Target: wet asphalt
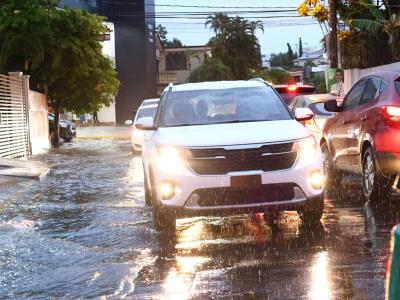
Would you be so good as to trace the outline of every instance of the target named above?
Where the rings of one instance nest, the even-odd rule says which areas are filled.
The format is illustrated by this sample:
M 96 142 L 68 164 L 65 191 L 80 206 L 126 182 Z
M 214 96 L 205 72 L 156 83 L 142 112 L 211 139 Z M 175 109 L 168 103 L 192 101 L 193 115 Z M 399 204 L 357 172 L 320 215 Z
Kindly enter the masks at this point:
M 345 178 L 342 186 L 326 196 L 324 216 L 320 224 L 312 228 L 304 228 L 295 212 L 284 212 L 272 228 L 259 218 L 248 216 L 238 216 L 226 218 L 196 218 L 179 220 L 175 234 L 161 234 L 154 231 L 150 208 L 144 205 L 142 165 L 140 156 L 132 154 L 129 141 L 96 140 L 81 140 L 66 144 L 39 159 L 51 166 L 51 171 L 43 181 L 14 181 L 4 189 L 0 183 L 0 299 L 98 298 L 105 299 L 365 299 L 383 299 L 385 272 L 389 249 L 391 228 L 400 221 L 400 198 L 394 195 L 389 203 L 376 207 L 366 206 L 360 192 L 360 183 L 357 178 Z

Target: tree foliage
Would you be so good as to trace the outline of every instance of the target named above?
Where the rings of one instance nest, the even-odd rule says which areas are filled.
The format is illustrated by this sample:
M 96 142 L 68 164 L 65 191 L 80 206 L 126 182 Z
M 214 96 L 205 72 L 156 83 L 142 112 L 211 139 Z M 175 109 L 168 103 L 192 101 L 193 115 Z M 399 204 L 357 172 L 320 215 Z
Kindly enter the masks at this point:
M 97 111 L 102 105 L 109 105 L 113 98 L 112 96 L 117 94 L 119 85 L 111 60 L 102 54 L 102 47 L 99 40 L 102 35 L 108 32 L 102 18 L 82 10 L 72 9 L 58 9 L 55 1 L 47 0 L 4 0 L 1 5 L 0 16 L 0 72 L 20 70 L 31 76 L 31 81 L 44 90 L 50 105 L 54 109 L 56 117 L 55 125 L 58 129 L 58 114 L 65 110 L 81 113 Z M 53 144 L 58 144 L 58 130 L 55 130 L 56 134 Z
M 400 22 L 399 5 L 400 1 L 382 1 L 381 5 L 377 5 L 378 2 L 370 0 L 365 0 L 362 5 L 349 1 L 342 1 L 339 6 L 339 12 L 342 19 L 349 25 L 349 30 L 340 33 L 342 61 L 343 64 L 353 68 L 367 68 L 400 60 Z M 384 44 L 390 47 L 376 47 L 371 45 L 382 45 Z M 362 46 L 367 48 L 361 48 Z
M 157 27 L 157 32 L 160 38 L 161 46 L 164 48 L 172 47 L 173 48 L 183 47 L 183 46 L 182 42 L 178 39 L 177 38 L 173 38 L 171 42 L 167 37 L 168 32 L 166 28 L 162 25 L 160 23 Z
M 261 57 L 260 46 L 257 37 L 254 35 L 257 29 L 263 30 L 263 26 L 261 21 L 249 21 L 240 17 L 229 17 L 223 14 L 215 14 L 217 15 L 208 17 L 205 25 L 210 28 L 215 32 L 216 36 L 211 39 L 209 44 L 212 48 L 212 57 L 220 60 L 224 65 L 228 67 L 234 79 L 248 79 L 253 71 L 261 69 Z
M 270 59 L 271 67 L 279 67 L 288 68 L 293 67 L 293 60 L 297 58 L 297 53 L 294 53 L 289 43 L 287 43 L 288 51 L 283 53 L 283 52 L 278 53 L 274 54 L 271 54 Z
M 303 54 L 303 49 L 302 40 L 300 36 L 299 41 L 299 51 L 298 55 L 300 58 Z
M 293 81 L 293 77 L 287 71 L 278 69 L 270 68 L 272 69 L 265 69 L 261 71 L 258 72 L 257 75 L 258 76 L 271 83 L 276 84 L 286 84 L 292 81 Z
M 192 71 L 189 81 L 190 82 L 215 81 L 225 80 L 229 80 L 234 79 L 232 75 L 229 68 L 223 64 L 221 60 L 216 58 L 208 58 L 204 64 Z

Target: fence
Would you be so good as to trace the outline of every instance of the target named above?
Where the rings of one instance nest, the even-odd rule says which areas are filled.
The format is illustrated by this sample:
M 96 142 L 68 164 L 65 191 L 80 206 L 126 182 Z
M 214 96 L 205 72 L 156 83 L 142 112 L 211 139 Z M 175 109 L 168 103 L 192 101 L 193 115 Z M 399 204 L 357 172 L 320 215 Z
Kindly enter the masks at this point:
M 27 92 L 28 88 L 26 85 L 27 78 L 25 78 L 19 73 L 14 73 L 9 76 L 1 75 L 0 73 L 0 157 L 26 157 L 29 153 L 28 130 L 27 103 Z
M 382 71 L 400 71 L 400 63 L 393 63 L 391 64 L 383 65 L 371 68 L 363 69 L 349 69 L 344 71 L 344 87 L 346 94 L 356 82 L 363 77 L 373 72 Z

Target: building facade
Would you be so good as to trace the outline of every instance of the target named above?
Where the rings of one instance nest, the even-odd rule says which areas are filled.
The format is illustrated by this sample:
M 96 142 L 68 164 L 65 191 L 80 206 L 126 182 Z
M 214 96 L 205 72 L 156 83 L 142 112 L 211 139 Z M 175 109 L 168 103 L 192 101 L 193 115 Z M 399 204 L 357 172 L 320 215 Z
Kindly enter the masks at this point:
M 105 16 L 108 21 L 114 24 L 115 52 L 115 65 L 121 85 L 115 103 L 115 112 L 116 122 L 122 124 L 127 120 L 132 118 L 132 111 L 136 109 L 141 103 L 143 99 L 150 98 L 154 98 L 157 94 L 157 77 L 155 21 L 154 16 L 154 0 L 89 0 L 85 1 L 77 0 L 60 0 L 60 7 L 68 6 L 72 8 L 81 8 L 100 15 Z
M 159 38 L 157 35 L 156 42 L 156 50 L 158 81 L 158 94 L 160 95 L 166 86 L 170 83 L 178 84 L 187 83 L 191 74 L 195 69 L 204 64 L 207 57 L 211 56 L 211 47 L 202 45 L 198 46 L 168 47 L 163 48 Z

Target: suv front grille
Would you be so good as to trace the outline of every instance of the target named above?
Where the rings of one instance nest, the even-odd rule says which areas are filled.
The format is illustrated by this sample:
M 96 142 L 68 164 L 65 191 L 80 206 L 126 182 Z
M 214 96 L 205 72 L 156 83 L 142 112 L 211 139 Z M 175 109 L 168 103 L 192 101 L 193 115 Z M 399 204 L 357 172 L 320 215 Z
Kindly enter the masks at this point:
M 288 143 L 282 143 L 278 144 L 264 145 L 258 148 L 228 150 L 223 148 L 189 149 L 192 155 L 190 158 L 187 158 L 187 163 L 194 172 L 200 175 L 222 175 L 230 172 L 251 171 L 260 170 L 265 172 L 289 169 L 293 166 L 297 156 L 297 152 L 292 150 L 293 142 Z
M 235 205 L 256 204 L 272 202 L 278 202 L 291 200 L 295 197 L 294 188 L 299 186 L 293 183 L 278 183 L 276 184 L 266 184 L 255 187 L 234 187 L 212 188 L 199 189 L 193 192 L 193 194 L 197 194 L 199 198 L 198 198 L 197 202 L 199 206 L 226 206 Z

